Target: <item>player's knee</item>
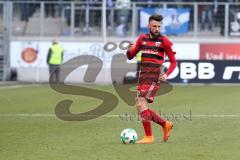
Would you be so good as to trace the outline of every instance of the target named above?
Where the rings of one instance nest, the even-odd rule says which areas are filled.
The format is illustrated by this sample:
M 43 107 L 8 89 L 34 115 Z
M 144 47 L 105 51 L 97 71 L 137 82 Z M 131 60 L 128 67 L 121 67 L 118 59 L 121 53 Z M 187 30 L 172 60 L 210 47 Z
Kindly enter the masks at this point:
M 137 109 L 138 113 L 140 113 L 149 108 L 145 107 L 147 106 L 143 106 L 139 105 L 138 107 L 137 105 Z
M 135 100 L 137 106 L 142 105 L 144 102 L 144 98 L 142 97 L 136 97 Z
M 146 99 L 143 97 L 138 97 L 134 100 L 136 100 L 136 106 L 139 113 L 140 113 L 148 108 L 146 106 L 147 104 Z

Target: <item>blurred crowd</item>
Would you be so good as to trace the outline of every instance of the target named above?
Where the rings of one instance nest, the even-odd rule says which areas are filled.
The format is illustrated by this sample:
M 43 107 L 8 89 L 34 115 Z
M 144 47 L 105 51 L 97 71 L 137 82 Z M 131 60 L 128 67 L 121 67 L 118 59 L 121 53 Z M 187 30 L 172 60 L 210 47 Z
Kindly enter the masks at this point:
M 88 8 L 101 7 L 102 0 L 47 0 L 44 4 L 44 15 L 46 18 L 51 17 L 59 17 L 64 8 L 64 16 L 66 19 L 67 25 L 70 26 L 71 20 L 71 14 L 70 3 L 61 3 L 64 2 L 79 2 L 75 7 L 74 23 L 75 27 L 83 27 L 84 32 L 91 32 L 93 27 L 101 25 L 101 10 L 95 9 L 91 9 L 91 11 L 87 13 L 86 10 Z M 111 30 L 113 26 L 111 20 L 113 19 L 115 20 L 114 24 L 116 28 L 115 28 L 118 34 L 123 36 L 128 30 L 128 25 L 131 21 L 131 2 L 136 2 L 139 4 L 144 3 L 143 7 L 158 7 L 157 2 L 166 2 L 172 4 L 168 4 L 167 7 L 175 7 L 173 8 L 187 7 L 191 9 L 190 14 L 190 25 L 189 29 L 192 30 L 193 28 L 193 5 L 180 4 L 183 2 L 200 2 L 196 0 L 170 0 L 166 1 L 156 0 L 106 0 L 107 4 L 106 5 L 108 9 L 107 12 L 107 24 L 108 30 Z M 201 2 L 210 2 L 213 5 L 207 5 L 202 3 L 198 6 L 198 10 L 200 27 L 200 31 L 209 30 L 207 31 L 212 31 L 214 26 L 220 27 L 220 34 L 224 36 L 225 16 L 225 6 L 219 2 L 223 2 L 230 3 L 239 2 L 240 0 L 201 0 Z M 27 22 L 29 19 L 40 6 L 40 0 L 17 0 L 20 2 L 26 1 L 28 3 L 20 3 L 21 12 L 21 20 Z M 233 5 L 228 9 L 230 10 L 229 17 L 230 20 L 235 17 L 235 10 L 240 11 L 239 5 Z M 115 10 L 114 15 L 110 14 L 112 7 Z M 89 14 L 90 19 L 86 20 L 86 14 Z M 37 3 L 30 3 L 32 2 L 39 2 Z M 170 2 L 177 2 L 173 3 Z M 111 17 L 114 16 L 114 18 Z

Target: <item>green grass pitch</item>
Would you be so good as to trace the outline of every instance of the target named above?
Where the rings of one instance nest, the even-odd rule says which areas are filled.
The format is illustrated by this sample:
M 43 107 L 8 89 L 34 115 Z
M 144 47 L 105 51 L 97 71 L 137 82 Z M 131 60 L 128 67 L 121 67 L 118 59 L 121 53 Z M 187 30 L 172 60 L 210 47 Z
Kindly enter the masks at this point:
M 213 86 L 209 85 L 201 86 L 174 86 L 174 89 L 168 94 L 156 97 L 156 102 L 150 107 L 162 113 L 166 118 L 173 119 L 174 127 L 170 138 L 167 143 L 162 143 L 162 133 L 159 126 L 152 123 L 153 133 L 156 139 L 155 143 L 151 145 L 125 145 L 121 143 L 119 137 L 122 130 L 126 128 L 132 128 L 136 130 L 140 138 L 144 135 L 141 124 L 136 117 L 124 117 L 125 113 L 134 115 L 136 112 L 134 107 L 129 106 L 119 98 L 119 103 L 117 107 L 106 115 L 89 121 L 74 121 L 76 122 L 63 121 L 57 118 L 54 113 L 55 104 L 66 98 L 74 101 L 70 110 L 74 113 L 85 112 L 95 108 L 102 101 L 91 98 L 73 95 L 64 95 L 53 90 L 46 85 L 34 86 L 28 85 L 20 87 L 12 87 L 0 86 L 0 160 L 126 160 L 145 160 L 149 159 L 154 160 L 217 160 L 239 160 L 240 154 L 240 86 Z M 117 94 L 111 85 L 107 86 L 91 86 L 94 88 L 112 93 L 117 96 Z

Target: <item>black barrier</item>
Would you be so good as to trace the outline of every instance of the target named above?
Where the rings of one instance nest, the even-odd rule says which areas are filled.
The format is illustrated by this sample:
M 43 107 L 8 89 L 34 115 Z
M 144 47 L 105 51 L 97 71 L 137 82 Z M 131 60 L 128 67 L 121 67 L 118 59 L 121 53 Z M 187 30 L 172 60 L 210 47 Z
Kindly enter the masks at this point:
M 240 83 L 240 62 L 238 61 L 227 61 L 219 60 L 215 61 L 195 60 L 180 60 L 182 61 L 178 61 L 178 64 L 176 68 L 168 80 L 169 82 L 186 83 Z

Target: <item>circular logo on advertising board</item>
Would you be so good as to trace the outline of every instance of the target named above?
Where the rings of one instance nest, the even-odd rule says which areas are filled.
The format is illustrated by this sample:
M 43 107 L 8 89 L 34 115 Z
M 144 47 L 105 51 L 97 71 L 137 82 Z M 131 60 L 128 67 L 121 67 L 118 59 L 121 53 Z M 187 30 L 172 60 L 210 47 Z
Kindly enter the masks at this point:
M 21 54 L 22 59 L 27 63 L 33 63 L 37 58 L 37 54 L 36 50 L 30 47 L 26 48 L 24 48 Z

